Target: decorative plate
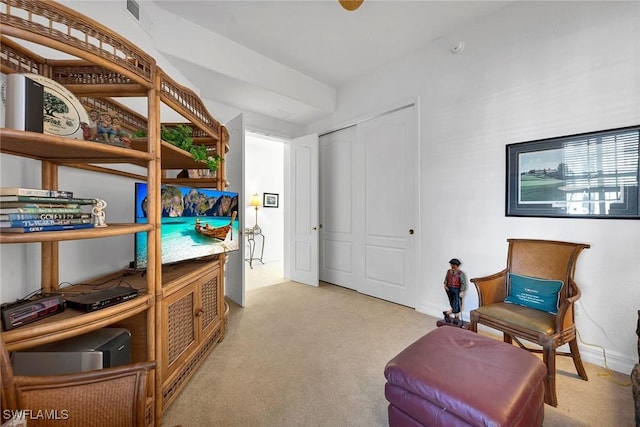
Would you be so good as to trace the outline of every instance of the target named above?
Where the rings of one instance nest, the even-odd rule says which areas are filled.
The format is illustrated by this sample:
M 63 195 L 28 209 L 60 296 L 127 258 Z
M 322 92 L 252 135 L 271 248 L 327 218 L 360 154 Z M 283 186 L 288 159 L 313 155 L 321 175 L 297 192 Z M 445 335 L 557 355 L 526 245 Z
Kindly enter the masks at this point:
M 89 123 L 89 118 L 85 109 L 77 98 L 67 89 L 57 82 L 46 77 L 35 74 L 26 73 L 25 76 L 43 85 L 44 91 L 44 103 L 43 107 L 44 119 L 44 133 L 46 134 L 72 138 L 84 140 L 81 123 Z

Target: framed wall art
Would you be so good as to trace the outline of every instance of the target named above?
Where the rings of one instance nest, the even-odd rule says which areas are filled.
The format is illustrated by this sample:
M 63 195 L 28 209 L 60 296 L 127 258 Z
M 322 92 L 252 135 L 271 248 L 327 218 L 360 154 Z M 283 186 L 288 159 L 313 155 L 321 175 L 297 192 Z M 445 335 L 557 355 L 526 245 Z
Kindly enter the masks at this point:
M 506 216 L 606 218 L 640 218 L 639 193 L 639 164 L 640 126 L 622 128 L 506 145 Z
M 279 194 L 275 193 L 264 193 L 263 196 L 263 207 L 268 208 L 278 208 L 279 204 Z

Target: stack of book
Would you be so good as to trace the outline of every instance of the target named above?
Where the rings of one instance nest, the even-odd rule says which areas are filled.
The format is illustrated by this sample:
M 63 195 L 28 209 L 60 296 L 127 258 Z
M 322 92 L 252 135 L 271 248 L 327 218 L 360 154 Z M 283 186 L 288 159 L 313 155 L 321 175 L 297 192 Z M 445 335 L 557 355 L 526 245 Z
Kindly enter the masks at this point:
M 83 198 L 74 198 L 72 192 L 64 191 L 13 187 L 0 187 L 0 233 L 25 233 L 45 231 L 55 231 L 94 228 L 94 222 L 91 212 L 86 211 L 87 206 L 91 207 L 97 203 L 97 199 Z

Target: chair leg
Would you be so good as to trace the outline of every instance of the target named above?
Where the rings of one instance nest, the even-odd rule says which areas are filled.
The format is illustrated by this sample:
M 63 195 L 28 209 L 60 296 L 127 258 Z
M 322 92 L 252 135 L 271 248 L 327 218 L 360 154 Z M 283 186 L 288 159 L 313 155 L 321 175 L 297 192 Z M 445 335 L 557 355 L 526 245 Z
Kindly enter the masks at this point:
M 513 342 L 512 336 L 506 333 L 503 333 L 503 342 L 507 343 L 508 344 L 512 344 Z
M 582 362 L 577 341 L 577 339 L 575 338 L 569 342 L 569 346 L 576 370 L 579 375 L 583 380 L 588 381 L 588 377 L 585 369 Z
M 544 402 L 554 407 L 558 406 L 556 391 L 556 378 L 555 380 L 556 373 L 555 358 L 556 354 L 555 347 L 547 345 L 548 346 L 543 346 L 543 361 L 547 369 L 547 379 L 545 382 L 545 397 Z
M 474 310 L 473 309 L 470 313 L 469 331 L 473 332 L 477 333 L 477 325 L 478 317 Z

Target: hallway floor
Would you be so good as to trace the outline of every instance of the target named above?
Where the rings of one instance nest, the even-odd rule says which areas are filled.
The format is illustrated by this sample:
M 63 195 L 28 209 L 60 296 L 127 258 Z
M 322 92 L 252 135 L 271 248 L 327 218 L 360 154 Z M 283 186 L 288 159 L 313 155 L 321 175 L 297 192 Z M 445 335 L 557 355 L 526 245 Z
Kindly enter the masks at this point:
M 253 268 L 250 268 L 249 263 L 245 261 L 245 281 L 246 291 L 249 291 L 260 288 L 280 283 L 285 281 L 284 275 L 283 262 L 282 260 L 268 261 L 263 264 L 260 261 L 254 260 L 253 264 Z

